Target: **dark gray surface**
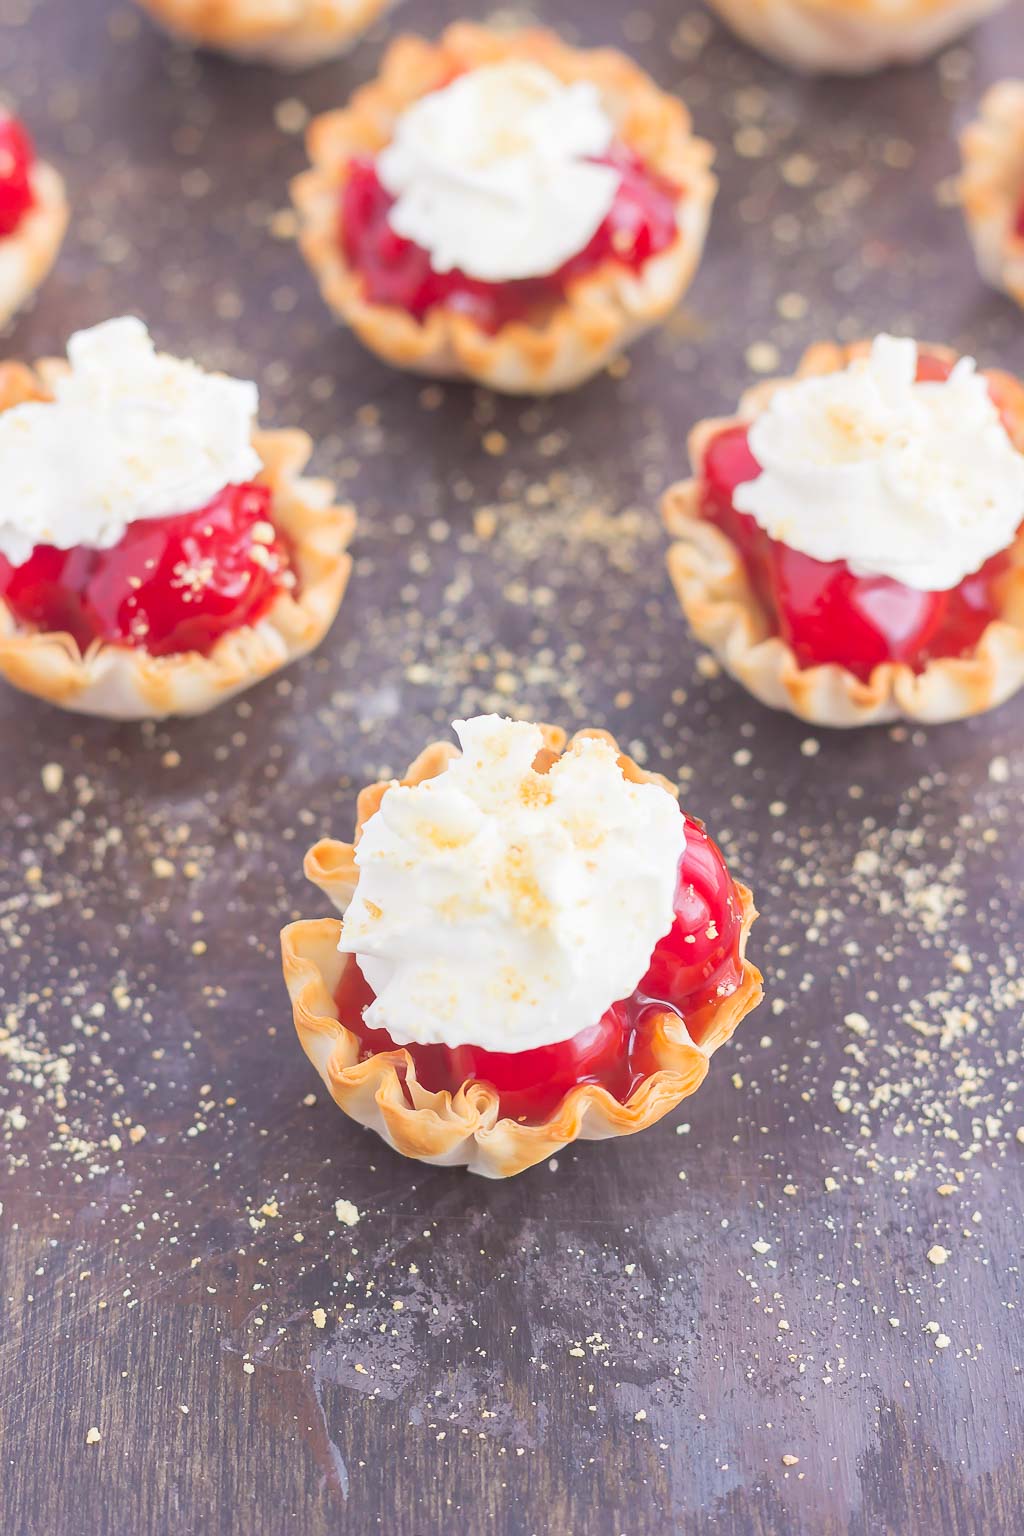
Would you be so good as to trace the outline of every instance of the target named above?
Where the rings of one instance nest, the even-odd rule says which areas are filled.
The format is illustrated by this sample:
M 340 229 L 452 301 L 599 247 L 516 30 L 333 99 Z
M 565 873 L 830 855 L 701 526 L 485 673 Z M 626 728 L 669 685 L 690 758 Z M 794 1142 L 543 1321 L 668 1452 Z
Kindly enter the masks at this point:
M 630 371 L 550 404 L 509 403 L 388 373 L 330 325 L 293 246 L 268 232 L 303 147 L 274 122 L 281 101 L 327 108 L 372 73 L 384 29 L 347 62 L 294 80 L 175 53 L 129 8 L 99 0 L 0 0 L 0 76 L 70 180 L 76 222 L 61 266 L 6 348 L 26 357 L 61 348 L 68 330 L 129 309 L 146 316 L 162 344 L 261 380 L 267 421 L 304 424 L 360 514 L 356 575 L 336 628 L 318 656 L 210 719 L 141 730 L 83 722 L 1 693 L 0 1221 L 2 1516 L 4 1536 L 112 1536 L 172 1532 L 635 1536 L 687 1533 L 1008 1533 L 1020 1529 L 1021 1426 L 1021 873 L 1021 703 L 963 727 L 827 736 L 765 711 L 698 662 L 663 572 L 656 494 L 684 469 L 685 430 L 735 400 L 751 344 L 771 343 L 788 368 L 809 340 L 891 326 L 978 350 L 984 361 L 1024 369 L 1022 318 L 977 282 L 958 217 L 935 193 L 956 166 L 951 136 L 987 80 L 1020 67 L 1024 37 L 1019 4 L 934 66 L 859 83 L 801 84 L 753 59 L 689 4 L 626 13 L 612 0 L 551 2 L 545 15 L 587 42 L 624 43 L 692 104 L 699 128 L 717 143 L 723 185 L 706 260 L 685 311 L 665 334 L 634 349 Z M 301 852 L 320 833 L 349 834 L 355 784 L 403 764 L 456 713 L 494 707 L 612 728 L 683 785 L 760 898 L 754 949 L 769 995 L 684 1109 L 641 1139 L 581 1147 L 503 1186 L 402 1161 L 335 1112 L 295 1043 L 275 948 L 281 922 L 323 909 L 301 878 Z M 433 32 L 455 9 L 415 2 L 391 23 Z M 334 1218 L 338 1197 L 363 1212 L 351 1230 Z M 44 792 L 42 768 L 64 766 L 60 792 Z

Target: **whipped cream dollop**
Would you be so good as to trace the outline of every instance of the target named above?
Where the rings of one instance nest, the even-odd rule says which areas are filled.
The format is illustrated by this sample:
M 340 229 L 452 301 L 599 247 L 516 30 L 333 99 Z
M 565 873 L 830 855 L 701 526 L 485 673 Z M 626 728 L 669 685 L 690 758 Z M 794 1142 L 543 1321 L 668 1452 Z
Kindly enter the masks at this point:
M 131 522 L 200 509 L 227 485 L 249 482 L 263 467 L 250 441 L 259 400 L 256 385 L 205 372 L 194 363 L 157 353 L 144 324 L 126 316 L 73 335 L 68 344 L 69 373 L 53 381 L 53 401 L 29 401 L 0 413 L 0 552 L 15 566 L 25 563 L 36 546 L 109 548 L 119 542 Z
M 483 282 L 499 282 L 549 275 L 588 244 L 610 210 L 622 177 L 615 169 L 586 160 L 608 150 L 615 132 L 595 86 L 586 81 L 566 85 L 542 66 L 522 61 L 511 61 L 470 71 L 413 104 L 398 119 L 392 141 L 377 158 L 377 176 L 396 200 L 388 215 L 392 230 L 428 250 L 434 271 L 442 273 L 455 269 Z
M 1024 517 L 1024 456 L 1015 447 L 973 359 L 960 359 L 947 381 L 916 383 L 917 347 L 914 341 L 883 335 L 875 339 L 870 354 L 837 373 L 803 379 L 780 387 L 750 429 L 749 443 L 762 475 L 737 487 L 733 502 L 774 538 L 822 562 L 844 560 L 856 576 L 887 576 L 922 591 L 948 591 L 980 568 L 987 559 L 1010 546 Z
M 369 1025 L 386 1029 L 396 1043 L 463 1045 L 510 1053 L 561 1042 L 599 1021 L 610 1005 L 630 995 L 647 972 L 653 951 L 673 923 L 677 870 L 685 845 L 684 821 L 674 797 L 656 784 L 633 784 L 623 777 L 613 748 L 598 738 L 578 741 L 544 774 L 532 766 L 544 743 L 539 726 L 487 715 L 453 724 L 464 753 L 440 775 L 414 787 L 391 785 L 355 848 L 359 882 L 344 921 L 340 950 L 354 955 L 376 996 L 365 1016 Z

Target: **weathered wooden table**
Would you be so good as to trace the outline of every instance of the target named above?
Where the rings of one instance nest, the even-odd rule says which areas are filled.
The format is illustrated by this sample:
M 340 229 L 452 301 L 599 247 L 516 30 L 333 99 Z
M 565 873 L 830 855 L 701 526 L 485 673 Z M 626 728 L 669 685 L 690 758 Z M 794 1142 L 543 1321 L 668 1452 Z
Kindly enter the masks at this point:
M 505 402 L 388 373 L 330 324 L 280 219 L 288 176 L 302 166 L 301 121 L 366 79 L 394 26 L 436 30 L 456 7 L 416 0 L 344 63 L 293 79 L 175 52 L 122 0 L 0 0 L 0 77 L 69 177 L 76 222 L 58 271 L 4 350 L 32 356 L 61 347 L 69 330 L 127 310 L 145 315 L 163 344 L 260 380 L 268 419 L 306 425 L 361 518 L 352 594 L 320 655 L 210 719 L 143 729 L 84 722 L 1 693 L 0 1040 L 3 1536 L 152 1536 L 156 1533 L 635 1536 L 687 1533 L 1007 1533 L 1019 1531 L 1024 1451 L 1021 1324 L 1022 1000 L 1021 703 L 966 726 L 827 735 L 762 710 L 696 654 L 667 585 L 655 498 L 684 467 L 684 436 L 693 419 L 730 405 L 752 369 L 792 364 L 810 339 L 903 327 L 1024 369 L 1021 317 L 977 282 L 959 219 L 941 192 L 957 165 L 952 136 L 987 80 L 1021 66 L 1024 30 L 1019 4 L 929 67 L 857 83 L 798 83 L 740 49 L 693 4 L 552 0 L 544 14 L 584 41 L 624 44 L 692 104 L 699 128 L 718 144 L 722 189 L 706 261 L 685 312 L 613 377 L 553 403 Z M 484 708 L 611 727 L 674 776 L 758 891 L 768 998 L 684 1109 L 640 1140 L 585 1146 L 502 1186 L 402 1161 L 336 1113 L 295 1043 L 277 960 L 278 927 L 324 905 L 301 877 L 302 851 L 320 833 L 348 834 L 355 785 L 404 763 L 456 714 Z

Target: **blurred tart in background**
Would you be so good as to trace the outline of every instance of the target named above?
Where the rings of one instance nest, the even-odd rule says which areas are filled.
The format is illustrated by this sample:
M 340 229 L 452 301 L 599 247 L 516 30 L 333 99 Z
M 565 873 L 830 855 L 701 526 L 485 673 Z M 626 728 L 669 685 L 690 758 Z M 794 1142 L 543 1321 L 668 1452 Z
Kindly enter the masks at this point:
M 993 86 L 982 100 L 979 117 L 967 126 L 961 137 L 963 171 L 960 181 L 961 201 L 980 270 L 987 281 L 1024 306 L 1024 81 L 1006 80 Z
M 314 119 L 307 138 L 313 168 L 296 179 L 292 191 L 301 219 L 301 245 L 329 306 L 377 355 L 395 366 L 438 377 L 470 379 L 511 393 L 546 393 L 574 388 L 672 311 L 689 285 L 701 256 L 715 188 L 710 147 L 693 135 L 687 110 L 626 57 L 612 50 L 577 51 L 542 29 L 503 33 L 459 22 L 434 43 L 404 35 L 387 50 L 379 78 L 356 93 L 347 108 Z
M 747 392 L 736 417 L 700 423 L 689 438 L 694 477 L 669 489 L 662 507 L 670 536 L 669 570 L 692 631 L 758 699 L 820 725 L 851 726 L 902 717 L 936 723 L 976 714 L 1002 703 L 1024 684 L 1024 387 L 1005 372 L 985 372 L 946 349 L 882 335 L 871 344 L 814 346 L 806 355 L 794 379 L 769 381 Z
M 388 0 L 138 0 L 146 11 L 175 35 L 192 44 L 222 52 L 243 60 L 296 69 L 306 68 L 347 52 L 387 5 Z
M 157 353 L 142 322 L 123 317 L 74 335 L 68 344 L 68 360 L 0 367 L 0 677 L 67 710 L 124 719 L 200 714 L 316 647 L 327 633 L 343 595 L 352 564 L 346 549 L 355 524 L 351 509 L 332 505 L 332 483 L 301 476 L 313 445 L 302 431 L 261 431 L 255 423 L 258 400 L 255 385 L 205 372 L 194 364 Z
M 1006 4 L 1008 0 L 707 0 L 713 10 L 746 42 L 791 68 L 804 73 L 862 74 L 896 65 L 912 64 L 934 53 L 984 17 Z
M 68 224 L 68 209 L 63 181 L 55 169 L 37 158 L 31 138 L 19 119 L 0 110 L 0 327 L 22 307 L 49 274 L 59 252 Z
M 462 753 L 446 742 L 429 745 L 400 782 L 374 784 L 359 795 L 355 843 L 320 841 L 306 857 L 306 873 L 344 916 L 294 923 L 282 933 L 284 971 L 300 1041 L 340 1108 L 407 1156 L 500 1178 L 521 1172 L 576 1140 L 626 1136 L 653 1124 L 701 1085 L 713 1054 L 761 999 L 761 976 L 744 955 L 756 913 L 750 892 L 733 878 L 702 824 L 682 811 L 669 781 L 641 770 L 603 731 L 583 731 L 568 741 L 561 730 L 488 716 L 455 723 Z

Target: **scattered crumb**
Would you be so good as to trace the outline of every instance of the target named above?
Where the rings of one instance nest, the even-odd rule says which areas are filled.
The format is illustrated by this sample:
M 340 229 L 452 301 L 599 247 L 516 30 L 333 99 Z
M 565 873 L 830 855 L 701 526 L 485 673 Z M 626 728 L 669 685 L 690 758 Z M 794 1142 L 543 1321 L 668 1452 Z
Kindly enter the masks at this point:
M 769 374 L 777 370 L 780 365 L 780 355 L 777 347 L 767 342 L 755 342 L 748 347 L 745 355 L 747 364 L 753 373 Z
M 336 1200 L 334 1209 L 336 1218 L 345 1225 L 351 1227 L 355 1226 L 361 1218 L 361 1214 L 355 1205 L 349 1200 L 340 1198 Z
M 309 122 L 309 111 L 303 102 L 296 98 L 286 98 L 277 103 L 274 110 L 275 123 L 282 132 L 290 134 L 300 134 Z

